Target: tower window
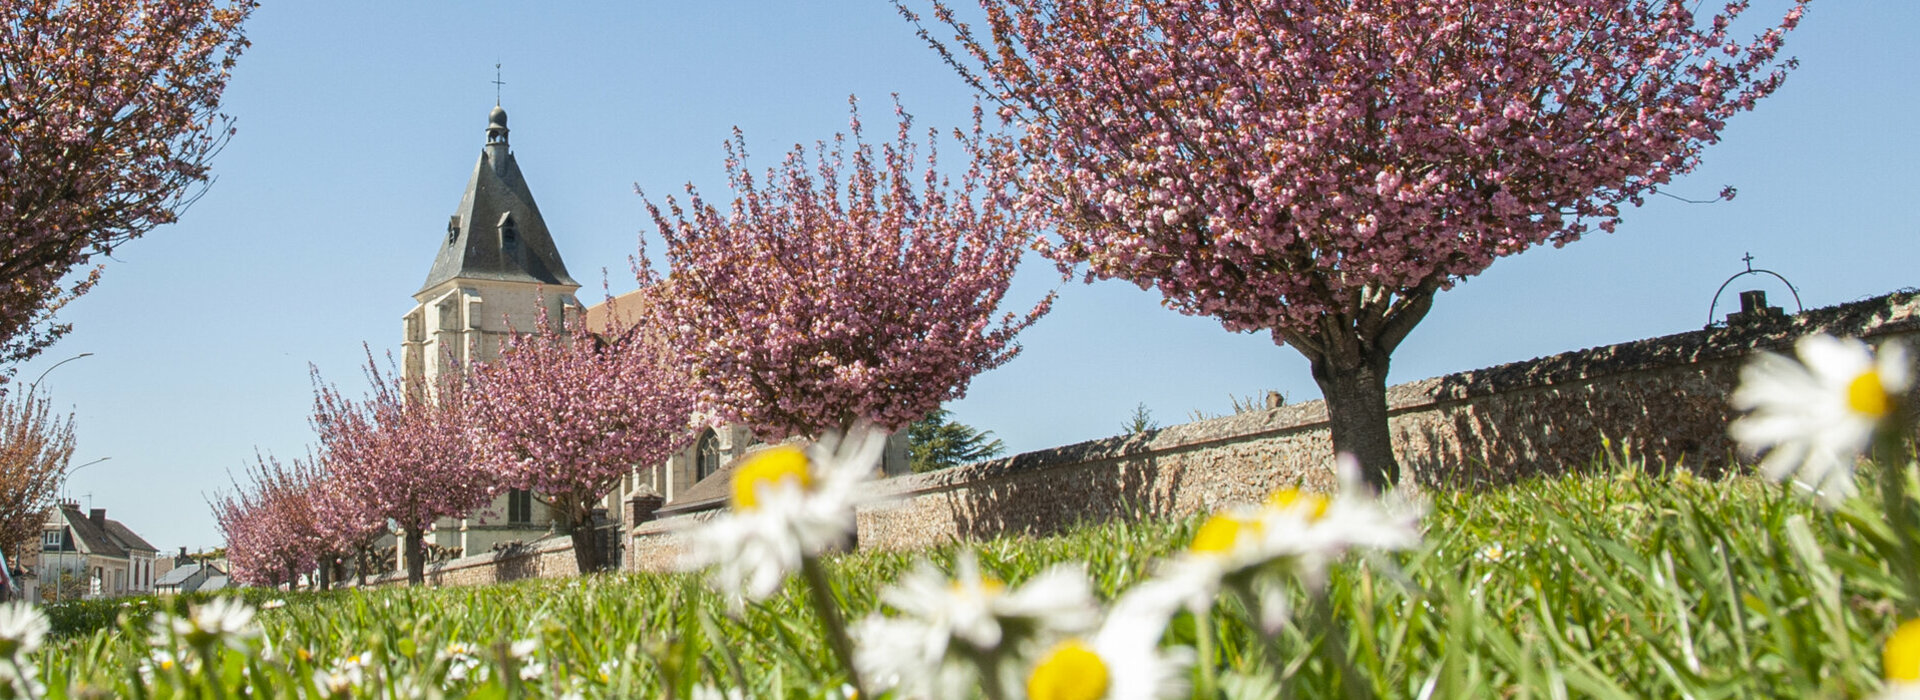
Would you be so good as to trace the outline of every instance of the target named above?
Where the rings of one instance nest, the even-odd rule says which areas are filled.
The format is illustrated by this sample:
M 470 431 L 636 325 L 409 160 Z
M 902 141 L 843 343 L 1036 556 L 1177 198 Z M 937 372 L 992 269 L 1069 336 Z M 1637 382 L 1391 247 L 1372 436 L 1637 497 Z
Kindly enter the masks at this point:
M 447 241 L 450 245 L 457 240 L 460 227 L 460 219 L 458 215 L 453 215 L 450 219 L 447 229 Z
M 511 213 L 503 213 L 498 225 L 503 248 L 511 248 L 517 245 L 518 237 L 517 224 L 512 218 Z

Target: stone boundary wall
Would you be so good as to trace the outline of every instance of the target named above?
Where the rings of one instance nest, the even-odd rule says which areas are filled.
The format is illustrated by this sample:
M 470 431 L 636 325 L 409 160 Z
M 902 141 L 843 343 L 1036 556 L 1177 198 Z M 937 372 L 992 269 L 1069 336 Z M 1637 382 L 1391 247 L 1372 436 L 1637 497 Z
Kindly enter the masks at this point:
M 1733 414 L 1726 404 L 1743 361 L 1756 350 L 1788 351 L 1795 338 L 1814 333 L 1870 338 L 1920 340 L 1920 293 L 1906 291 L 1775 320 L 1768 319 L 1583 350 L 1397 385 L 1388 390 L 1390 428 L 1406 477 L 1427 486 L 1474 488 L 1592 465 L 1610 440 L 1658 463 L 1679 463 L 1710 471 L 1724 468 L 1736 458 L 1724 431 Z M 880 500 L 858 512 L 859 546 L 900 549 L 1012 534 L 1040 535 L 1058 532 L 1080 521 L 1185 515 L 1260 498 L 1275 488 L 1293 485 L 1324 491 L 1336 487 L 1325 405 L 1315 401 L 1169 427 L 1145 434 L 1096 440 L 933 472 L 885 479 L 872 486 Z M 636 526 L 625 561 L 630 569 L 657 570 L 671 567 L 681 545 L 677 532 L 711 512 L 671 516 Z
M 578 575 L 578 570 L 569 537 L 564 536 L 546 538 L 521 546 L 430 564 L 424 570 L 426 584 L 436 586 L 470 585 L 496 583 L 531 578 L 549 578 Z M 368 578 L 368 586 L 407 585 L 406 571 L 402 570 Z
M 1756 350 L 1788 351 L 1795 338 L 1816 332 L 1881 340 L 1900 337 L 1912 348 L 1920 338 L 1920 293 L 1908 291 L 1796 315 L 1594 348 L 1396 385 L 1388 390 L 1389 423 L 1406 477 L 1428 487 L 1475 488 L 1590 466 L 1612 440 L 1657 463 L 1683 463 L 1698 470 L 1721 470 L 1736 459 L 1724 429 L 1733 415 L 1726 402 L 1744 360 Z M 1005 535 L 1043 535 L 1061 531 L 1080 521 L 1186 515 L 1259 499 L 1279 486 L 1335 489 L 1325 405 L 1314 401 L 1163 428 L 1149 433 L 1096 440 L 933 472 L 884 479 L 871 486 L 878 499 L 858 512 L 859 546 L 900 550 Z M 473 556 L 429 566 L 426 580 L 434 585 L 460 585 L 577 574 L 568 538 L 554 537 L 511 550 Z M 717 512 L 706 510 L 673 515 L 634 526 L 623 561 L 629 570 L 671 569 L 683 545 L 680 532 Z M 403 572 L 376 583 L 405 583 Z

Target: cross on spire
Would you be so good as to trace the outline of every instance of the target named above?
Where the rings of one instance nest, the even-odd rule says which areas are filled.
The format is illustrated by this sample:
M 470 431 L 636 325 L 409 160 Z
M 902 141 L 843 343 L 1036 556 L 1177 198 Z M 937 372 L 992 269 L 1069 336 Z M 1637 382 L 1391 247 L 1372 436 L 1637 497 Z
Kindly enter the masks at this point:
M 1753 270 L 1751 263 L 1754 258 L 1748 251 L 1742 259 L 1745 261 L 1748 272 Z
M 500 88 L 505 84 L 501 79 L 500 73 L 501 65 L 500 63 L 496 63 L 496 78 L 492 82 L 496 87 L 496 106 L 500 106 Z

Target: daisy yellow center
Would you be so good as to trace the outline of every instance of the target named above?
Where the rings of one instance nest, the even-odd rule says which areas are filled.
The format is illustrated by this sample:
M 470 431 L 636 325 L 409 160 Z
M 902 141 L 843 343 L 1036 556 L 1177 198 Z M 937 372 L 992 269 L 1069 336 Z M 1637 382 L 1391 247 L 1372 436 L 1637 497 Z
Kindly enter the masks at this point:
M 1877 419 L 1885 416 L 1889 410 L 1890 401 L 1878 372 L 1870 370 L 1856 377 L 1848 386 L 1847 395 L 1849 407 L 1858 414 Z
M 1054 647 L 1034 669 L 1027 683 L 1028 699 L 1033 700 L 1097 700 L 1106 696 L 1111 681 L 1110 672 L 1105 662 L 1083 643 L 1077 640 L 1071 640 Z
M 1005 584 L 1001 581 L 995 578 L 988 576 L 980 578 L 978 585 L 981 592 L 989 596 L 995 596 L 1005 592 Z M 951 583 L 952 590 L 957 593 L 963 589 L 962 582 L 956 580 Z
M 1196 553 L 1217 554 L 1232 551 L 1242 538 L 1254 536 L 1260 531 L 1260 523 L 1255 520 L 1232 514 L 1216 514 L 1203 523 L 1196 533 L 1189 548 Z
M 1909 683 L 1920 682 L 1920 619 L 1906 621 L 1900 625 L 1886 643 L 1883 652 L 1883 673 L 1886 680 L 1894 682 Z
M 1316 521 L 1324 517 L 1329 507 L 1329 501 L 1324 495 L 1304 493 L 1296 489 L 1288 488 L 1273 492 L 1267 499 L 1267 505 L 1280 510 L 1305 510 L 1309 521 Z
M 733 506 L 736 510 L 751 511 L 759 506 L 759 490 L 764 487 L 771 487 L 783 481 L 790 480 L 804 490 L 812 487 L 813 480 L 805 453 L 800 449 L 789 446 L 778 446 L 763 451 L 738 467 L 732 481 Z

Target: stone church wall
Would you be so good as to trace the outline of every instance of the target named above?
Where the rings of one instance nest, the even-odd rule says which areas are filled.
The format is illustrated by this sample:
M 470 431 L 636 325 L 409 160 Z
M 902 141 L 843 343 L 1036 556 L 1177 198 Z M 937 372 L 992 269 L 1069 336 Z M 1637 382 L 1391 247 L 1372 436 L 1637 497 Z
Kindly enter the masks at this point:
M 1902 338 L 1912 348 L 1920 339 L 1920 293 L 1905 292 L 1794 316 L 1601 347 L 1397 385 L 1389 389 L 1390 427 L 1404 471 L 1426 487 L 1473 488 L 1590 466 L 1609 444 L 1628 447 L 1654 464 L 1682 463 L 1698 471 L 1721 471 L 1737 460 L 1724 431 L 1733 415 L 1726 402 L 1743 361 L 1758 349 L 1786 352 L 1797 337 L 1818 332 L 1874 339 Z M 1006 535 L 1049 535 L 1084 520 L 1182 516 L 1260 498 L 1275 488 L 1295 485 L 1318 490 L 1335 489 L 1325 405 L 1314 401 L 1174 426 L 1144 434 L 1101 439 L 928 473 L 889 478 L 873 484 L 877 501 L 858 512 L 860 546 L 897 549 Z M 430 580 L 451 585 L 575 572 L 566 540 L 554 538 L 518 554 L 484 555 L 447 563 L 429 572 Z M 623 561 L 630 570 L 670 569 L 681 548 L 680 531 L 714 514 L 705 510 L 647 522 L 635 526 Z

